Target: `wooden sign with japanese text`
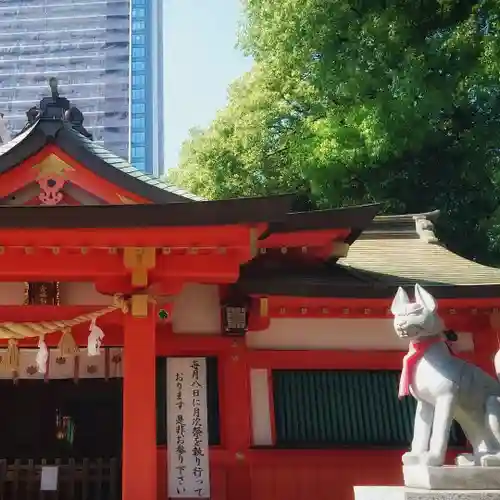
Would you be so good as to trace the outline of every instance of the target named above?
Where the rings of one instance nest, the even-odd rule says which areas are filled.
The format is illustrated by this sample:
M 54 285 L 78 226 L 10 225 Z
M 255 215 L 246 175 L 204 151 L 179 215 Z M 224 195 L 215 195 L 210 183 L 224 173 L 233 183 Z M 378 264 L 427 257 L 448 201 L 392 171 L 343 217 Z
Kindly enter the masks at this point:
M 208 432 L 207 413 L 206 362 L 205 358 L 196 358 L 176 357 L 167 359 L 167 417 L 168 475 L 168 482 L 169 498 L 210 498 Z

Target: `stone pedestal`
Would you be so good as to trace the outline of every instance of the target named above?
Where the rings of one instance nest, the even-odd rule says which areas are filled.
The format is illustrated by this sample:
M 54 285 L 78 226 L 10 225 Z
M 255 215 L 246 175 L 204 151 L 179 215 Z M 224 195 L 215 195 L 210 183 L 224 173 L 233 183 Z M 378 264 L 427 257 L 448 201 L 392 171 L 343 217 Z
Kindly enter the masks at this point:
M 354 494 L 355 500 L 500 500 L 500 467 L 462 467 L 450 466 L 438 467 L 416 466 L 404 466 L 403 470 L 405 487 L 358 486 L 354 487 Z
M 481 467 L 477 466 L 463 467 L 450 466 L 436 467 L 420 466 L 403 466 L 404 483 L 407 488 L 412 488 L 426 490 L 496 490 L 500 491 L 500 467 Z
M 354 499 L 357 500 L 500 500 L 500 490 L 429 490 L 412 488 L 400 487 L 368 486 L 358 486 L 354 488 Z
M 465 467 L 447 466 L 439 467 L 417 466 L 404 466 L 403 470 L 405 486 L 405 500 L 500 500 L 500 467 Z
M 500 500 L 500 490 L 422 490 L 410 488 L 405 488 L 404 496 L 404 500 Z

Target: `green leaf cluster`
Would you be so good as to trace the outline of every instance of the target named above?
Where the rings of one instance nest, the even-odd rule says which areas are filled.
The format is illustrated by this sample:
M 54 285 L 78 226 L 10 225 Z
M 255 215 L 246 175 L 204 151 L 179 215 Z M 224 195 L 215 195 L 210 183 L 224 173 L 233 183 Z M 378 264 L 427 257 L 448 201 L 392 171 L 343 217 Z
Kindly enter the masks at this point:
M 303 209 L 381 201 L 387 213 L 409 213 L 440 209 L 442 214 L 439 230 L 452 248 L 467 256 L 489 262 L 500 259 L 500 173 L 499 162 L 500 126 L 500 0 L 478 2 L 459 0 L 246 0 L 241 33 L 241 47 L 255 59 L 254 68 L 230 86 L 228 103 L 206 130 L 194 130 L 182 150 L 179 166 L 169 171 L 169 180 L 208 198 L 271 194 L 294 191 L 302 194 Z

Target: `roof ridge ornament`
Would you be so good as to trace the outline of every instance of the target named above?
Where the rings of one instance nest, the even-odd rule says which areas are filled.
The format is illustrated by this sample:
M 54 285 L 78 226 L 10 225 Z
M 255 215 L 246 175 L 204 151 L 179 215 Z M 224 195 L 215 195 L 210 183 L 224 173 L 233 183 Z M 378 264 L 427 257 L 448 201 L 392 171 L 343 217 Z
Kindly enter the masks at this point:
M 433 244 L 439 244 L 439 240 L 436 235 L 433 221 L 427 218 L 426 214 L 421 214 L 417 215 L 414 215 L 413 218 L 415 222 L 416 232 L 420 239 L 426 243 Z
M 51 97 L 45 97 L 41 99 L 38 106 L 31 107 L 26 113 L 27 117 L 27 125 L 22 129 L 21 133 L 31 126 L 35 124 L 37 120 L 52 121 L 64 121 L 69 123 L 73 129 L 92 141 L 92 134 L 87 131 L 83 125 L 84 117 L 81 111 L 76 107 L 71 105 L 70 101 L 66 97 L 60 97 L 57 78 L 52 77 L 48 80 L 51 93 Z
M 40 107 L 40 119 L 49 120 L 64 120 L 64 114 L 70 107 L 69 99 L 59 96 L 58 81 L 54 76 L 49 79 L 49 84 L 51 91 L 51 97 L 45 97 L 41 99 L 39 107 Z

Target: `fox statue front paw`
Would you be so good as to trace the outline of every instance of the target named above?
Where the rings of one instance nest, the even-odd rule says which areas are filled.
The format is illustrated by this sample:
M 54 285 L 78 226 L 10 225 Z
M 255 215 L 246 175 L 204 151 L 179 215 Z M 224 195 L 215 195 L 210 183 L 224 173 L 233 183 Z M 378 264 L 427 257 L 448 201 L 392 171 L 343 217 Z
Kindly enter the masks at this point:
M 410 451 L 402 455 L 402 462 L 404 466 L 416 465 L 439 466 L 443 465 L 443 461 L 441 457 L 435 455 L 428 451 L 420 453 Z
M 500 466 L 500 452 L 496 453 L 487 453 L 480 457 L 480 465 L 484 467 L 496 467 Z
M 456 457 L 455 462 L 456 466 L 462 467 L 466 467 L 480 465 L 479 462 L 479 458 L 470 453 L 465 453 L 467 454 L 461 454 Z
M 444 462 L 443 458 L 434 454 L 431 452 L 427 452 L 423 454 L 422 453 L 420 460 L 420 465 L 435 466 L 442 466 Z
M 418 465 L 420 462 L 420 458 L 421 460 L 422 453 L 412 452 L 414 451 L 410 451 L 405 453 L 402 455 L 402 461 L 403 465 L 407 466 L 410 465 Z

